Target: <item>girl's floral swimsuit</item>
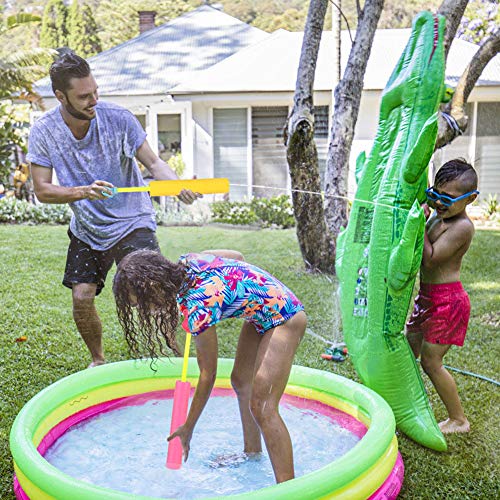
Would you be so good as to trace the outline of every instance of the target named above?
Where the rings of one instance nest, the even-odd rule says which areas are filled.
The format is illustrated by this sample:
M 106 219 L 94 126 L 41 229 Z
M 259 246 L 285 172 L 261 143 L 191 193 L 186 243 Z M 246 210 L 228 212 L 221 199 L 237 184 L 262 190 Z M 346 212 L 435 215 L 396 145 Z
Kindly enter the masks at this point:
M 285 322 L 304 308 L 300 301 L 285 285 L 265 271 L 248 263 L 206 254 L 187 254 L 180 257 L 180 262 L 188 266 L 188 273 L 194 280 L 193 287 L 176 299 L 185 318 L 182 325 L 186 331 L 196 335 L 224 319 L 240 317 L 253 324 L 260 334 Z

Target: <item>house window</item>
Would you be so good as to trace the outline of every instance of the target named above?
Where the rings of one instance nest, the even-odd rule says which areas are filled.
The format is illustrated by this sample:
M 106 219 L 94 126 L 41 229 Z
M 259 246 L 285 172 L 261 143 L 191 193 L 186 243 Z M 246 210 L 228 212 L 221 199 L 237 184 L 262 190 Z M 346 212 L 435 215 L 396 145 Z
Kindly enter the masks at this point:
M 289 172 L 284 141 L 284 129 L 289 112 L 289 107 L 252 107 L 252 143 L 253 165 L 253 177 L 255 185 L 266 186 L 265 188 L 254 188 L 254 196 L 272 197 L 285 193 L 288 185 Z M 328 147 L 329 125 L 329 106 L 315 106 L 313 110 L 315 121 L 315 127 L 314 136 L 318 154 L 318 163 L 321 181 L 323 187 Z
M 231 201 L 240 200 L 246 197 L 249 190 L 248 181 L 247 152 L 248 148 L 247 129 L 247 108 L 235 108 L 233 109 L 214 109 L 213 114 L 214 146 L 214 177 L 225 177 L 229 179 L 231 186 Z
M 135 115 L 135 116 L 141 125 L 144 130 L 146 130 L 146 116 L 143 114 L 139 114 L 141 115 Z
M 500 115 L 500 102 L 480 102 L 478 106 L 476 141 L 476 151 L 474 160 L 474 164 L 479 173 L 479 187 L 482 199 L 489 194 L 493 194 L 500 193 L 500 170 L 498 166 L 500 163 L 500 121 L 498 118 Z
M 181 118 L 180 114 L 158 114 L 158 152 L 161 159 L 167 161 L 173 156 L 181 151 Z
M 328 150 L 329 124 L 329 106 L 314 106 L 313 111 L 315 121 L 314 128 L 314 137 L 317 149 L 318 157 L 318 164 L 320 175 L 321 185 L 321 189 L 324 190 L 324 183 Z
M 261 187 L 254 187 L 253 192 L 254 196 L 261 197 L 273 197 L 283 194 L 286 190 L 288 183 L 288 167 L 283 136 L 283 131 L 288 115 L 288 106 L 270 107 L 252 107 L 252 146 L 253 168 L 253 184 Z

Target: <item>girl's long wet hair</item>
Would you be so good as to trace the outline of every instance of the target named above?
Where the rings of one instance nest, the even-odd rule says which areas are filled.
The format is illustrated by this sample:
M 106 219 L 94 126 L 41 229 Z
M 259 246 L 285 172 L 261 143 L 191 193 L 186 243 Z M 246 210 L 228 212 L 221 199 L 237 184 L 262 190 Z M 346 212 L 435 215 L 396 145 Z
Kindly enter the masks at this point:
M 188 268 L 180 263 L 173 263 L 166 259 L 159 252 L 148 250 L 138 250 L 125 256 L 118 266 L 113 285 L 113 292 L 115 297 L 118 319 L 124 331 L 126 341 L 132 356 L 136 358 L 141 358 L 146 354 L 153 359 L 170 354 L 165 346 L 171 350 L 177 355 L 181 355 L 177 344 L 176 333 L 179 317 L 179 312 L 176 298 L 190 287 L 192 282 L 188 274 Z

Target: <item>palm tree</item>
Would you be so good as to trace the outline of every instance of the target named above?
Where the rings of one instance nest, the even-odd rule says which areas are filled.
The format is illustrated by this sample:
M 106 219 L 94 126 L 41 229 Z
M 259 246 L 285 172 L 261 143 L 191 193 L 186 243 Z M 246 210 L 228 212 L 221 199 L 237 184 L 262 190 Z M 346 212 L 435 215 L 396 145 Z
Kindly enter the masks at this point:
M 0 56 L 0 100 L 12 98 L 21 99 L 32 101 L 40 98 L 33 89 L 33 82 L 36 81 L 47 74 L 47 68 L 54 58 L 56 51 L 48 49 L 35 48 L 35 49 L 19 51 L 13 53 Z M 23 13 L 18 14 L 7 17 L 4 23 L 0 24 L 0 35 L 25 23 L 36 23 L 42 21 L 39 16 Z
M 26 125 L 29 118 L 29 105 L 20 106 L 12 101 L 24 100 L 31 103 L 40 100 L 40 96 L 33 90 L 33 83 L 47 74 L 47 68 L 54 58 L 56 51 L 47 49 L 37 49 L 18 51 L 0 55 L 0 182 L 8 183 L 12 167 L 18 164 L 19 160 L 18 155 L 19 151 L 26 152 L 27 135 L 28 129 Z M 19 13 L 19 14 L 7 17 L 4 22 L 0 22 L 0 36 L 22 24 L 40 22 L 40 18 L 31 14 Z

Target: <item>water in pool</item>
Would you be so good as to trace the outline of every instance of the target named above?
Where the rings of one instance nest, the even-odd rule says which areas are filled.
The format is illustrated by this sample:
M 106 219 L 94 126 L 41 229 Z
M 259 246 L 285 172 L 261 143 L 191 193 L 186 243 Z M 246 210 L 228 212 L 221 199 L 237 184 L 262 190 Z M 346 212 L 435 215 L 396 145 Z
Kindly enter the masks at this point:
M 193 433 L 189 458 L 178 471 L 165 468 L 168 434 L 172 409 L 172 399 L 154 399 L 140 405 L 123 407 L 86 420 L 72 427 L 50 447 L 44 457 L 60 470 L 73 477 L 96 485 L 139 495 L 168 498 L 189 499 L 231 495 L 259 489 L 275 484 L 271 463 L 265 451 L 257 457 L 247 458 L 242 452 L 243 446 L 241 426 L 236 398 L 229 396 L 211 397 Z M 338 423 L 344 414 L 334 410 L 327 415 L 291 404 L 293 398 L 288 397 L 281 401 L 280 412 L 289 429 L 293 445 L 296 476 L 301 476 L 324 466 L 343 455 L 359 441 L 360 432 L 353 433 Z

